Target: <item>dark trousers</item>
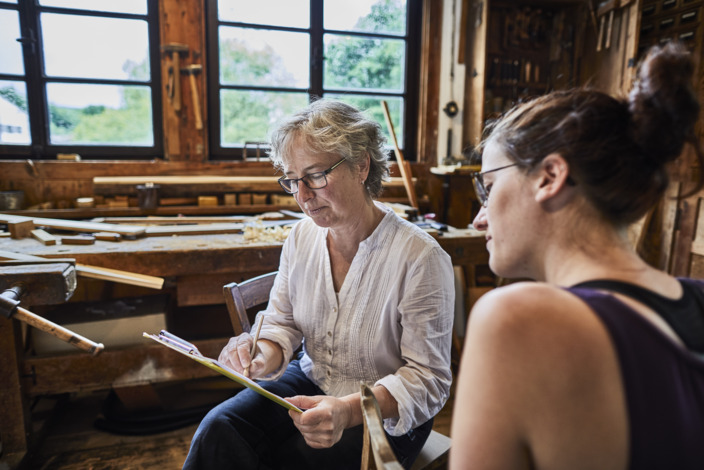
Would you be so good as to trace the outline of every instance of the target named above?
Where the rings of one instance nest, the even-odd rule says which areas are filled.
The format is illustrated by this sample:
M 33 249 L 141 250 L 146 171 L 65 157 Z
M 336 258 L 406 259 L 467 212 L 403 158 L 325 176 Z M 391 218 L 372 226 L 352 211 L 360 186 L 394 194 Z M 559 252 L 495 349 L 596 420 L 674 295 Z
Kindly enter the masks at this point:
M 258 469 L 360 469 L 361 460 L 363 429 L 362 425 L 345 430 L 340 441 L 329 449 L 314 449 L 308 446 L 288 415 L 288 410 L 249 389 L 244 390 L 212 409 L 201 422 L 194 436 L 183 470 Z M 294 360 L 289 365 L 283 376 L 277 381 L 259 383 L 265 388 L 282 397 L 323 395 L 322 390 L 309 380 L 301 370 L 298 360 Z M 432 429 L 432 419 L 401 437 L 387 436 L 391 446 L 404 468 L 409 468 L 418 455 Z

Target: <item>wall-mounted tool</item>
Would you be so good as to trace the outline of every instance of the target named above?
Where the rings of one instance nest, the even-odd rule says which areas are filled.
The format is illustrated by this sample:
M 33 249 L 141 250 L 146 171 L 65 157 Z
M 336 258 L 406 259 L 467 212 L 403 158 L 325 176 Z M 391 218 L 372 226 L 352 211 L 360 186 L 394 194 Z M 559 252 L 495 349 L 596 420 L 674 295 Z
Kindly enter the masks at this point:
M 200 130 L 203 128 L 203 124 L 201 114 L 201 110 L 197 84 L 194 76 L 202 71 L 202 65 L 194 64 L 180 70 L 189 75 L 195 119 L 195 125 L 196 129 Z
M 171 103 L 175 111 L 180 111 L 181 107 L 181 101 L 180 68 L 180 55 L 187 55 L 189 50 L 188 45 L 175 43 L 170 43 L 160 47 L 162 52 L 171 55 L 171 65 L 168 70 L 167 93 Z

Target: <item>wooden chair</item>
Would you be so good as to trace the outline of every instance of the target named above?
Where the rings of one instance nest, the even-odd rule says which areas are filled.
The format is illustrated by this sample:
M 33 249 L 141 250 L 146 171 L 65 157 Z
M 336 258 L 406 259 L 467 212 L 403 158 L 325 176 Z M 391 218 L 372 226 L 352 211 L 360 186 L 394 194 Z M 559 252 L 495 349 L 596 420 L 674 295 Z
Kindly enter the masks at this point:
M 391 449 L 385 434 L 377 401 L 370 388 L 366 384 L 361 384 L 361 406 L 364 419 L 364 435 L 361 470 L 393 470 L 402 468 Z M 411 467 L 411 470 L 438 470 L 447 468 L 451 439 L 436 431 L 432 431 L 416 460 Z
M 381 413 L 376 399 L 370 387 L 363 383 L 361 385 L 361 408 L 363 416 L 364 432 L 361 470 L 369 470 L 373 469 L 382 470 L 402 470 L 403 468 L 397 460 L 393 451 L 389 444 L 384 431 L 381 417 Z
M 254 318 L 249 317 L 247 311 L 253 307 L 267 304 L 277 271 L 255 277 L 241 283 L 229 283 L 223 287 L 223 292 L 235 335 L 250 331 Z M 432 470 L 446 468 L 448 460 L 451 439 L 435 431 L 432 431 L 421 452 L 410 470 Z M 374 455 L 369 450 L 365 441 L 366 453 L 363 454 L 362 469 L 374 469 Z M 367 402 L 372 401 L 377 408 L 376 400 L 370 390 L 371 397 L 367 397 Z M 362 392 L 362 407 L 363 413 L 365 408 L 365 396 Z M 398 467 L 379 467 L 382 468 L 402 468 Z M 382 429 L 382 436 L 386 439 Z
M 224 297 L 235 335 L 239 335 L 245 332 L 250 332 L 253 318 L 249 318 L 247 311 L 251 308 L 257 306 L 268 303 L 269 295 L 277 273 L 276 271 L 255 277 L 240 283 L 233 282 L 225 285 L 223 288 Z

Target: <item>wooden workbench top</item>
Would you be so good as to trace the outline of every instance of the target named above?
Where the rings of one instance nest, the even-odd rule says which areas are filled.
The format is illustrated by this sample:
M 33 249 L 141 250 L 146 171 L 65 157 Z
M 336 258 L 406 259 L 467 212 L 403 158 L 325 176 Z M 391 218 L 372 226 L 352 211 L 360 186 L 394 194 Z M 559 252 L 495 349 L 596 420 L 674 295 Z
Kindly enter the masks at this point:
M 0 249 L 50 258 L 74 258 L 79 263 L 162 277 L 207 273 L 214 274 L 241 270 L 245 272 L 264 271 L 278 266 L 282 242 L 266 243 L 246 240 L 242 234 L 219 234 L 213 235 L 171 236 L 142 238 L 117 242 L 97 241 L 92 245 L 59 245 L 45 246 L 31 238 L 18 240 L 7 238 L 0 239 Z M 438 237 L 438 242 L 451 255 L 454 265 L 479 264 L 488 259 L 483 232 L 468 229 L 451 228 Z

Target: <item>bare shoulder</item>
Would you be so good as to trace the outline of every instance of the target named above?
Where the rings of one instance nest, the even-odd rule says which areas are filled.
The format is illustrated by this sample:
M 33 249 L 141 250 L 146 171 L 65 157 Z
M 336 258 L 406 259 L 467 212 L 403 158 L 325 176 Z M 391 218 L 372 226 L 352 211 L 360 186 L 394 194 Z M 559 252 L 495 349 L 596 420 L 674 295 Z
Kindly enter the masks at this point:
M 588 306 L 580 299 L 565 289 L 544 283 L 532 282 L 521 282 L 492 290 L 480 298 L 473 308 L 470 317 L 470 322 L 482 327 L 509 329 L 513 327 L 523 328 L 530 324 L 543 329 L 549 329 L 553 322 L 559 323 L 565 326 L 572 322 L 579 323 L 583 321 L 593 319 Z
M 471 311 L 460 369 L 458 391 L 469 399 L 462 406 L 463 415 L 471 415 L 488 409 L 492 412 L 477 418 L 474 428 L 467 428 L 474 433 L 485 428 L 487 420 L 496 419 L 497 413 L 505 417 L 494 429 L 492 438 L 504 443 L 492 456 L 513 455 L 512 464 L 527 454 L 533 463 L 522 468 L 612 468 L 606 461 L 623 461 L 625 414 L 617 359 L 608 334 L 600 320 L 582 300 L 565 289 L 547 284 L 525 282 L 496 289 L 482 296 Z M 523 445 L 531 451 L 518 451 Z

